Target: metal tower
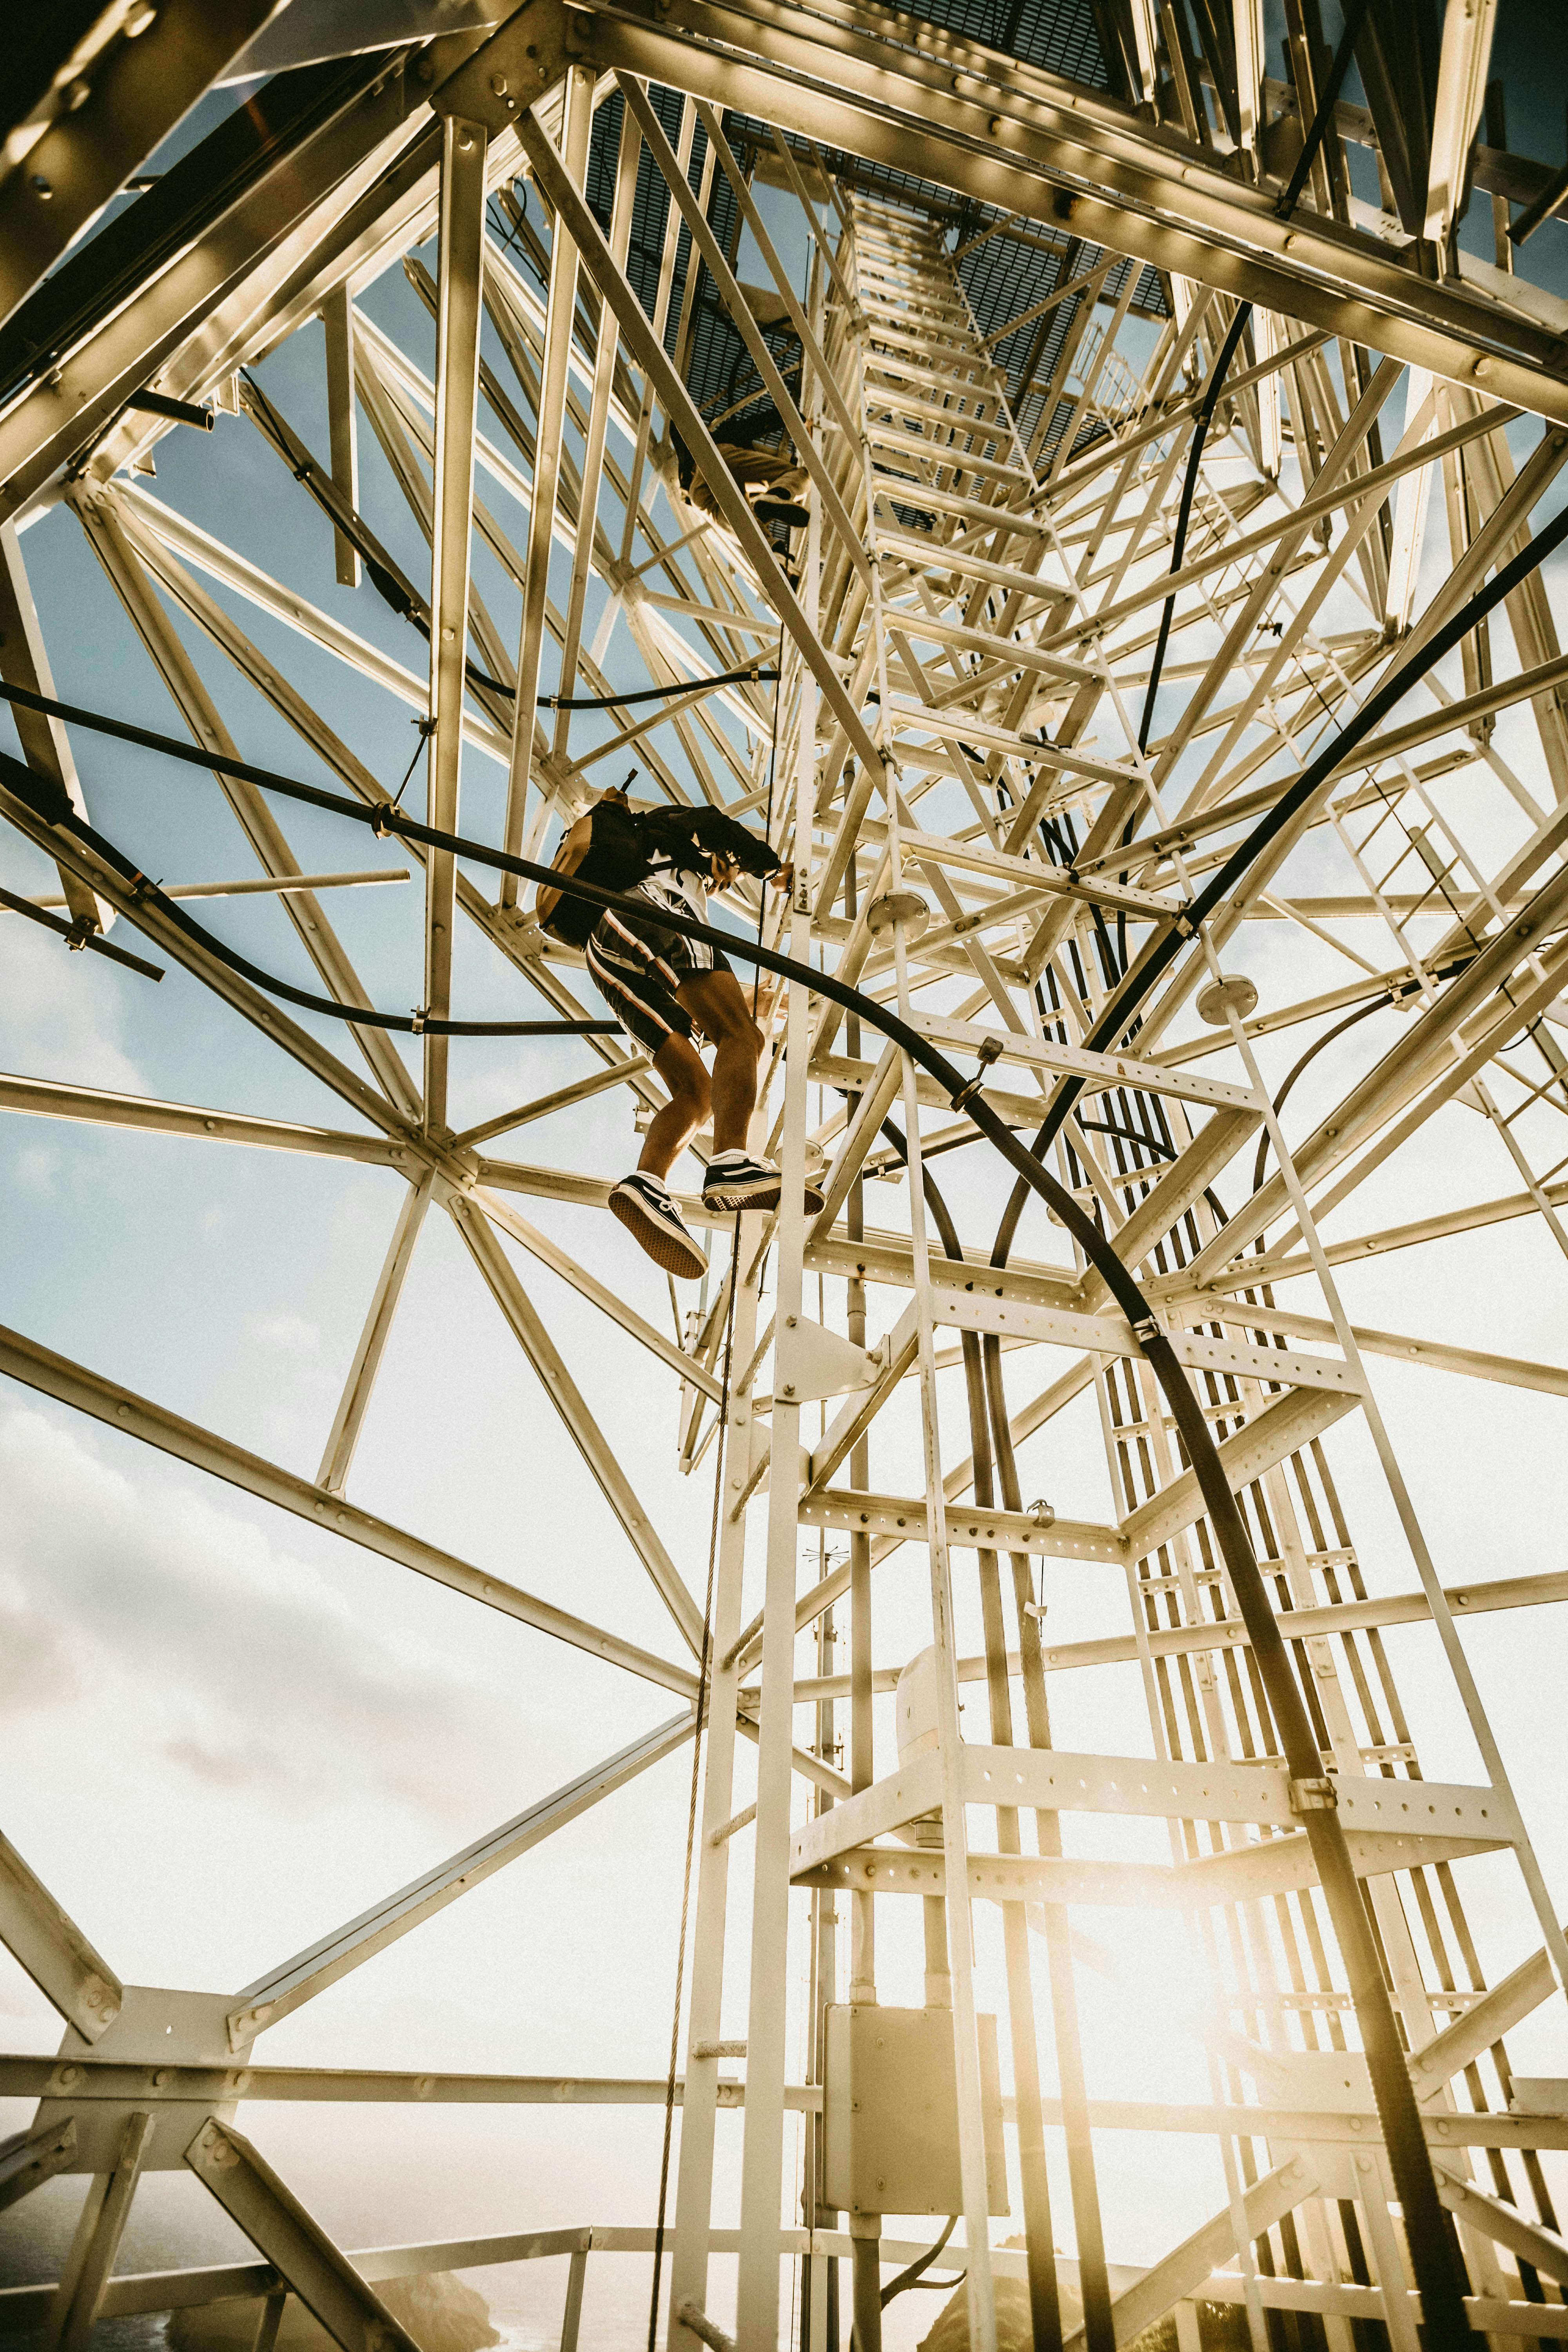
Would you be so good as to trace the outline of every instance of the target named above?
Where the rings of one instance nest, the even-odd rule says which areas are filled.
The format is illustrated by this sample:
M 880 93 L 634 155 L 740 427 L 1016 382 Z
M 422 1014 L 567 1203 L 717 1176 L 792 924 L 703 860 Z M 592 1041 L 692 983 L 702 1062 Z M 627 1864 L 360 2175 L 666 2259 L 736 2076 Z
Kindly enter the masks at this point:
M 343 58 L 324 10 L 125 9 L 60 34 L 5 151 L 8 324 L 0 331 L 0 675 L 22 756 L 0 761 L 0 810 L 35 854 L 8 908 L 77 949 L 180 967 L 342 1102 L 339 1129 L 57 1080 L 0 1077 L 13 1112 L 373 1165 L 398 1194 L 351 1370 L 311 1477 L 247 1452 L 15 1329 L 0 1335 L 0 1370 L 279 1508 L 668 1691 L 668 1723 L 239 1991 L 175 1994 L 122 1984 L 19 1853 L 0 1843 L 0 1934 L 66 2021 L 58 2059 L 0 2058 L 0 2093 L 40 2103 L 0 2154 L 0 2204 L 63 2170 L 90 2177 L 64 2276 L 0 2295 L 0 2327 L 80 2352 L 97 2319 L 205 2300 L 200 2279 L 119 2280 L 112 2265 L 144 2169 L 192 2168 L 251 2239 L 258 2259 L 222 2282 L 255 2300 L 266 2352 L 289 2292 L 350 2351 L 411 2341 L 377 2282 L 418 2269 L 569 2254 L 565 2352 L 595 2251 L 647 2254 L 653 2231 L 581 2229 L 350 2259 L 236 2121 L 244 2102 L 312 2095 L 310 2070 L 268 2068 L 265 2032 L 656 1761 L 698 1740 L 667 2339 L 731 2341 L 715 2256 L 738 2256 L 734 2341 L 878 2344 L 913 2216 L 957 2216 L 971 2344 L 995 2345 L 997 2284 L 1013 2280 L 1037 2346 L 1110 2352 L 1172 2315 L 1195 2352 L 1199 2304 L 1244 2312 L 1255 2351 L 1568 2336 L 1568 2245 L 1541 2163 L 1568 2143 L 1568 2088 L 1514 2078 L 1507 2034 L 1568 1987 L 1559 1904 L 1465 1658 L 1464 1621 L 1568 1597 L 1568 1571 L 1444 1581 L 1376 1400 L 1385 1358 L 1567 1395 L 1568 1370 L 1359 1326 L 1337 1270 L 1394 1251 L 1437 1285 L 1442 1241 L 1506 1219 L 1565 1255 L 1568 675 L 1542 568 L 1568 425 L 1567 311 L 1523 274 L 1563 175 L 1508 151 L 1489 6 L 1363 5 L 1334 58 L 1313 5 L 1287 7 L 1289 82 L 1264 73 L 1262 9 L 1107 1 L 1026 33 L 823 0 L 558 4 Z M 511 1139 L 610 1089 L 662 1100 L 646 1055 L 588 1033 L 580 1076 L 456 1131 L 454 930 L 478 935 L 495 996 L 541 1023 L 593 1022 L 581 961 L 529 913 L 561 831 L 635 758 L 649 799 L 713 803 L 767 829 L 796 882 L 783 910 L 729 903 L 782 984 L 758 1146 L 785 1172 L 776 1214 L 705 1221 L 710 1271 L 693 1312 L 576 1260 L 549 1230 L 550 1203 L 603 1204 L 616 1171 L 530 1164 Z M 660 1654 L 387 1523 L 352 1475 L 410 1260 L 433 1213 L 449 1219 L 599 1500 L 590 1507 L 646 1570 L 673 1622 Z M 80 529 L 169 693 L 168 744 L 210 775 L 260 873 L 228 886 L 155 887 L 92 823 L 28 583 L 29 530 Z M 333 535 L 338 582 L 409 625 L 400 659 L 182 513 L 154 474 L 171 432 L 260 436 L 300 534 Z M 1207 2004 L 1184 2023 L 1209 2074 L 1206 2103 L 1108 2100 L 1082 2030 L 1078 1971 L 1106 1958 L 1084 1911 L 1112 1913 L 1131 1948 L 1186 1938 Z M 530 1289 L 540 1265 L 643 1349 L 675 1408 L 680 1469 L 716 1483 L 707 1561 L 668 1548 L 595 1402 L 592 1363 L 568 1360 Z M 1136 2275 L 1102 2227 L 1099 2183 L 1109 2135 L 1187 2135 L 1224 2181 L 1197 2231 Z M 424 791 L 407 805 L 237 617 L 248 606 L 414 713 Z M 333 931 L 330 896 L 416 858 L 421 1003 L 378 1005 Z M 1358 1231 L 1352 1197 L 1381 1171 L 1433 1165 L 1431 1122 L 1461 1110 L 1490 1139 L 1507 1193 Z M 1479 1769 L 1428 1780 L 1387 1629 L 1432 1627 Z M 126 209 L 98 217 L 187 106 L 224 73 L 271 72 L 260 102 L 232 114 Z M 324 326 L 330 447 L 312 448 L 265 365 L 303 327 Z M 292 778 L 248 761 L 211 680 L 225 663 L 296 732 Z M 1102 1452 L 1111 1505 L 1101 1522 L 1026 1498 L 1030 1461 Z M 275 966 L 237 961 L 195 899 L 260 890 L 278 911 Z M 1517 1875 L 1540 1939 L 1488 1976 L 1474 1928 L 1500 1866 Z M 429 551 L 427 579 L 360 501 L 357 447 L 368 428 Z M 1336 1452 L 1358 1426 L 1400 1545 L 1358 1549 Z M 400 268 L 436 324 L 433 373 L 370 315 L 367 293 Z M 337 806 L 345 852 L 309 873 L 289 845 L 290 782 Z M 337 2098 L 534 2095 L 525 2084 L 339 2077 Z M 921 1904 L 924 2004 L 902 2007 L 877 1957 Z M 739 2231 L 715 2173 L 721 2106 L 745 2105 Z M 1120 1727 L 1134 1673 L 1143 1720 L 1127 1742 L 1064 1748 L 1070 1713 Z M 805 1969 L 808 2068 L 792 2082 L 792 2002 Z M 781 2259 L 801 2260 L 798 2315 L 780 2306 Z M 1461 241 L 1485 195 L 1495 258 Z M 743 2018 L 725 2004 L 726 1961 L 744 1964 Z

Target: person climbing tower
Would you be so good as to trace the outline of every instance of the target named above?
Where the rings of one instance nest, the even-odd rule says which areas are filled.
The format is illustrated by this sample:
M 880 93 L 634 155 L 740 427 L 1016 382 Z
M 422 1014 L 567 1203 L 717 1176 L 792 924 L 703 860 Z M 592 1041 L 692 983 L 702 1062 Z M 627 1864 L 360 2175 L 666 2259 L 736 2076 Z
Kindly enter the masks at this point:
M 536 897 L 535 914 L 550 937 L 582 949 L 594 982 L 629 1035 L 648 1052 L 670 1098 L 650 1122 L 637 1169 L 615 1185 L 607 1205 L 656 1263 L 676 1277 L 697 1278 L 708 1264 L 668 1189 L 668 1175 L 677 1157 L 711 1111 L 714 1146 L 701 1191 L 704 1207 L 717 1212 L 773 1208 L 781 1199 L 783 1180 L 777 1166 L 748 1150 L 747 1130 L 755 1105 L 763 1034 L 723 951 L 666 928 L 658 916 L 672 912 L 708 920 L 708 894 L 726 889 L 742 870 L 787 892 L 794 872 L 765 842 L 718 809 L 673 806 L 634 813 L 623 785 L 607 792 L 565 833 L 553 870 L 627 895 L 648 911 L 603 910 L 542 884 Z M 711 1080 L 697 1049 L 698 1034 L 715 1048 Z M 807 1182 L 804 1202 L 808 1214 L 821 1210 L 824 1195 Z

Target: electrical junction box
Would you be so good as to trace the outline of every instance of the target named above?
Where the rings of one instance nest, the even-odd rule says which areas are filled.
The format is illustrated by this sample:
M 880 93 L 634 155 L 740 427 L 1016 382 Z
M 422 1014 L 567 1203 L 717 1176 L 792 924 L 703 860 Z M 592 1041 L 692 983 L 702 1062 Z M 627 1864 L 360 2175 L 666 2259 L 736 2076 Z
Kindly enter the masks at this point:
M 836 2005 L 827 2007 L 824 2075 L 825 2205 L 852 2213 L 952 2215 L 963 2211 L 952 2012 L 944 2009 Z M 995 2216 L 1008 2213 L 995 2018 L 984 2013 L 977 2019 L 990 2209 Z

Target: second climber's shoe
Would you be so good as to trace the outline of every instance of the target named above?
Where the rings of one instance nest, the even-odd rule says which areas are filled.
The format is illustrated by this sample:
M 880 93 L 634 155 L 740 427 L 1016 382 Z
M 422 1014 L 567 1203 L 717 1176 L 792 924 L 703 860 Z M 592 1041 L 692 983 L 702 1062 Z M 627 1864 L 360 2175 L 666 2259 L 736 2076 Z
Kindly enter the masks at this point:
M 697 1279 L 707 1271 L 707 1258 L 686 1225 L 678 1206 L 662 1179 L 639 1170 L 625 1177 L 609 1194 L 609 1210 L 660 1267 L 678 1278 Z
M 782 1197 L 783 1179 L 780 1171 L 769 1161 L 736 1150 L 717 1155 L 708 1165 L 702 1194 L 704 1207 L 716 1210 L 768 1210 L 777 1206 Z M 804 1188 L 804 1206 L 808 1214 L 819 1213 L 825 1203 L 825 1195 L 808 1181 Z

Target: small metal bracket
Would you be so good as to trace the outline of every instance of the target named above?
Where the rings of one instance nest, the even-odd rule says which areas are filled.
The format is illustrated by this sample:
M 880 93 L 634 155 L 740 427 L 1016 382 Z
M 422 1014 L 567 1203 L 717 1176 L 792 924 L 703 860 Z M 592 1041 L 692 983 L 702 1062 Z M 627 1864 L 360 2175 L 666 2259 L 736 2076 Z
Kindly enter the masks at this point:
M 964 1111 L 971 1098 L 982 1088 L 987 1071 L 999 1059 L 1004 1048 L 1004 1041 L 999 1037 L 990 1037 L 984 1041 L 977 1052 L 977 1069 L 973 1075 L 951 1098 L 951 1107 L 957 1111 Z
M 839 1396 L 873 1386 L 887 1363 L 887 1349 L 881 1342 L 876 1349 L 864 1349 L 806 1317 L 786 1318 L 776 1358 L 775 1396 L 795 1405 Z M 778 1372 L 788 1373 L 788 1380 L 778 1381 Z
M 1258 1001 L 1258 990 L 1252 981 L 1244 974 L 1214 978 L 1198 994 L 1195 1006 L 1200 1017 L 1210 1026 L 1226 1027 L 1232 1010 L 1244 1021 L 1255 1011 Z
M 930 919 L 930 909 L 925 900 L 914 892 L 904 891 L 885 894 L 874 901 L 868 911 L 868 928 L 874 938 L 901 923 L 905 926 L 906 938 L 916 940 L 924 932 Z
M 1290 1812 L 1299 1816 L 1312 1812 L 1336 1810 L 1338 1803 L 1337 1788 L 1330 1776 L 1291 1778 L 1289 1786 Z

